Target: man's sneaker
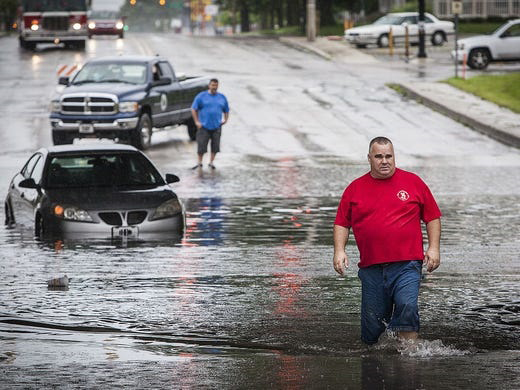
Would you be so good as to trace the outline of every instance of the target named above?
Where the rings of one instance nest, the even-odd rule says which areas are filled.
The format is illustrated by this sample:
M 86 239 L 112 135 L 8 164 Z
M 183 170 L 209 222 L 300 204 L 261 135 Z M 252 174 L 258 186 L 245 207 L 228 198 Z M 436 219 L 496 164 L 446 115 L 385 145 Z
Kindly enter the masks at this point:
M 215 170 L 216 168 L 214 164 L 210 163 L 208 165 L 209 168 Z
M 202 164 L 198 164 L 194 166 L 190 169 L 194 170 L 200 168 L 200 170 L 203 166 Z

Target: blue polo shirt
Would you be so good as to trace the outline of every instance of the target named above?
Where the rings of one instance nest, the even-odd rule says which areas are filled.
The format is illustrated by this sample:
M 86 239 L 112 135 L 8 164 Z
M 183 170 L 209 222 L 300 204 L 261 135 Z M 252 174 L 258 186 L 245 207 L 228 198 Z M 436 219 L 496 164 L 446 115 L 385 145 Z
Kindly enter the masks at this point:
M 221 126 L 222 118 L 222 114 L 230 111 L 226 97 L 220 93 L 212 94 L 207 91 L 203 91 L 196 96 L 192 104 L 191 108 L 197 111 L 199 120 L 204 128 L 208 130 L 216 130 Z

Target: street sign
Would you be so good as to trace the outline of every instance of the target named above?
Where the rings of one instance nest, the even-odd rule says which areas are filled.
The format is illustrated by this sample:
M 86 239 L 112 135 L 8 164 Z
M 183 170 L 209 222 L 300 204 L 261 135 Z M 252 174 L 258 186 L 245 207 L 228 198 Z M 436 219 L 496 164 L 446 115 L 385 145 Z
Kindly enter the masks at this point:
M 210 4 L 211 5 L 206 5 L 204 11 L 205 14 L 208 15 L 214 16 L 218 14 L 218 7 L 219 6 Z
M 463 6 L 462 1 L 456 0 L 457 1 L 452 1 L 452 13 L 456 15 L 461 14 L 462 12 Z

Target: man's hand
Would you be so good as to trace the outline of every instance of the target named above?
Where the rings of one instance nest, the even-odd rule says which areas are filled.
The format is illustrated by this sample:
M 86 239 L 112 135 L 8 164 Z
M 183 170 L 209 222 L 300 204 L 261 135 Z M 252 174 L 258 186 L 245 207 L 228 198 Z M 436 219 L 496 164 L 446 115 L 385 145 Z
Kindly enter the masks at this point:
M 195 121 L 195 124 L 198 129 L 201 129 L 202 127 L 202 125 L 200 121 Z
M 335 271 L 339 274 L 343 276 L 344 274 L 344 270 L 346 267 L 347 269 L 349 264 L 347 255 L 345 251 L 337 253 L 334 253 L 333 262 L 333 264 Z
M 439 250 L 429 248 L 426 252 L 424 258 L 424 264 L 426 265 L 427 269 L 428 272 L 432 272 L 439 267 L 440 263 L 440 254 Z

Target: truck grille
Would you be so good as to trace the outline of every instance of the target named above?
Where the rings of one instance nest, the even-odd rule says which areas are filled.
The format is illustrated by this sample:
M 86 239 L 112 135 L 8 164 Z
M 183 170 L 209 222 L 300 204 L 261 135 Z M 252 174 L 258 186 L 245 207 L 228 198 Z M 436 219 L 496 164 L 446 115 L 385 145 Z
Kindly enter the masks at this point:
M 117 111 L 118 98 L 114 95 L 108 94 L 83 94 L 81 95 L 64 95 L 61 100 L 61 113 L 67 115 L 81 114 L 88 115 L 108 115 L 115 114 Z
M 69 29 L 69 17 L 67 16 L 48 16 L 43 18 L 42 25 L 43 29 L 48 30 L 56 31 L 60 30 L 65 31 Z

